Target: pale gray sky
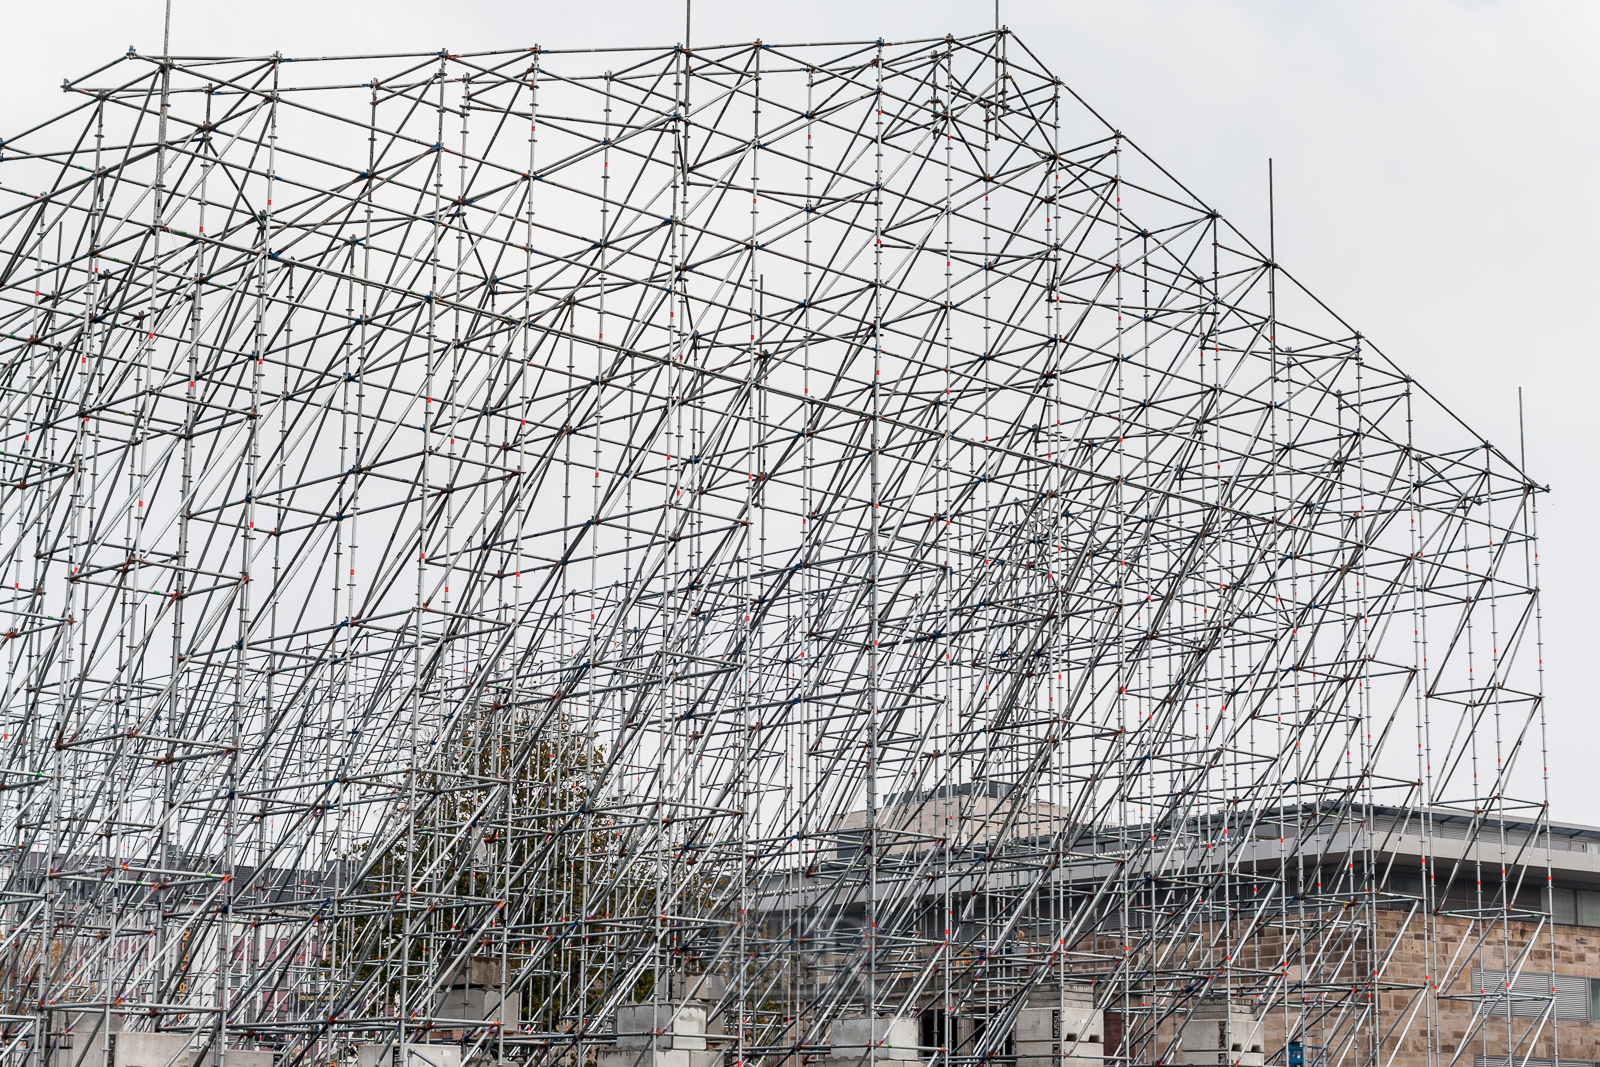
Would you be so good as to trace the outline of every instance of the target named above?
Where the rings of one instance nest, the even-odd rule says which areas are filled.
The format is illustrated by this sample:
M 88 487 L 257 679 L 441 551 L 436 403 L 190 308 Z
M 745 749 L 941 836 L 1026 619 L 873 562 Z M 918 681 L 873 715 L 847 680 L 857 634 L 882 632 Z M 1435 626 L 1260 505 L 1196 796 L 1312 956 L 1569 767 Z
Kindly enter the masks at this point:
M 1084 98 L 1200 195 L 1265 245 L 1267 157 L 1276 158 L 1278 260 L 1491 440 L 1515 455 L 1517 387 L 1524 388 L 1529 468 L 1555 490 L 1541 502 L 1553 808 L 1556 818 L 1600 824 L 1600 723 L 1594 715 L 1592 662 L 1600 639 L 1600 567 L 1594 565 L 1600 520 L 1600 413 L 1593 404 L 1600 344 L 1584 324 L 1596 308 L 1600 235 L 1600 5 L 1588 0 L 1283 0 L 1273 3 L 1238 0 L 1002 0 L 1001 19 Z M 172 42 L 174 53 L 305 55 L 447 48 L 670 44 L 682 38 L 683 4 L 612 0 L 513 3 L 494 0 L 269 0 L 227 4 L 174 0 Z M 146 53 L 161 51 L 162 0 L 10 4 L 6 63 L 0 66 L 0 136 L 63 107 L 59 84 L 134 46 Z M 990 1 L 816 0 L 782 5 L 695 1 L 694 39 L 701 43 L 899 38 L 981 30 L 993 23 Z

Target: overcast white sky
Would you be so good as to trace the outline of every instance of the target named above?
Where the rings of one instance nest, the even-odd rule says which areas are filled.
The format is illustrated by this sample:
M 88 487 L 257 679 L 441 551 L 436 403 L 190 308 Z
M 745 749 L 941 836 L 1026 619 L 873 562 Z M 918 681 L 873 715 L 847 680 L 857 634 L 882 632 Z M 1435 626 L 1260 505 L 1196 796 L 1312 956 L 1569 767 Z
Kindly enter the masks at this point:
M 1278 258 L 1300 279 L 1491 440 L 1515 455 L 1517 387 L 1524 389 L 1529 467 L 1554 489 L 1542 502 L 1547 686 L 1555 818 L 1600 824 L 1600 723 L 1593 713 L 1600 577 L 1594 551 L 1600 524 L 1600 413 L 1593 402 L 1600 345 L 1587 321 L 1597 308 L 1600 237 L 1600 4 L 1589 0 L 1280 0 L 1274 3 L 1242 0 L 1002 0 L 1001 18 L 1081 96 L 1265 247 L 1266 159 L 1275 158 Z M 453 0 L 257 0 L 248 4 L 174 0 L 172 51 L 185 54 L 323 54 L 478 47 L 670 44 L 682 39 L 683 4 L 628 0 Z M 7 61 L 0 65 L 0 136 L 62 108 L 59 84 L 129 48 L 160 53 L 162 0 L 7 4 Z M 701 43 L 899 38 L 977 31 L 993 24 L 992 0 L 805 0 L 787 5 L 694 1 L 694 41 Z

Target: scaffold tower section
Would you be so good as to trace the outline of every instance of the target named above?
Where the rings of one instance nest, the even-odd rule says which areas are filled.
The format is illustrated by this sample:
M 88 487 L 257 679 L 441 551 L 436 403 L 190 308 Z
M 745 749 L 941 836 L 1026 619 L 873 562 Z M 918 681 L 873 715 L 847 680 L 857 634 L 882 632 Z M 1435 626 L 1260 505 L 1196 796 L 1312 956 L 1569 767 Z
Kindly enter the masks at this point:
M 1469 1055 L 1516 1063 L 1552 1041 L 1557 996 L 1533 990 L 1537 1013 L 1493 1012 L 1550 931 L 1534 499 L 1519 453 L 1487 443 L 1067 87 L 1011 32 L 896 43 L 221 59 L 126 55 L 65 86 L 69 110 L 0 144 L 0 570 L 5 600 L 0 793 L 0 1062 L 18 1067 L 536 1067 L 1086 1067 L 1175 1063 L 1445 1067 Z M 1439 1023 L 1453 1000 L 1470 1004 L 1466 1036 Z M 1390 963 L 1420 945 L 1422 979 Z

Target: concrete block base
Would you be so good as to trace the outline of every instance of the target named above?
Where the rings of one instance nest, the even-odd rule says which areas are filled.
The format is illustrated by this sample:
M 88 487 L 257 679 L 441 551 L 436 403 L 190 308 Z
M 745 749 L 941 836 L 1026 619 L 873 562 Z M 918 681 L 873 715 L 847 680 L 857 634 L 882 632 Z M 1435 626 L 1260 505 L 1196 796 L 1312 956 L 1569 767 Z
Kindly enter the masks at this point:
M 882 1050 L 878 1050 L 871 1058 L 872 1067 L 926 1067 L 926 1062 L 914 1056 L 908 1056 L 904 1050 L 895 1050 L 895 1058 L 891 1058 L 883 1054 Z M 836 1053 L 832 1056 L 816 1061 L 813 1067 L 866 1067 L 868 1060 L 867 1051 L 864 1047 L 855 1055 Z
M 116 1067 L 189 1067 L 189 1035 L 183 1034 L 124 1032 L 117 1035 L 114 1063 Z
M 398 1049 L 393 1045 L 368 1044 L 358 1046 L 356 1052 L 356 1067 L 461 1067 L 461 1048 L 457 1045 L 409 1043 Z
M 1069 1046 L 1076 1042 L 1100 1043 L 1103 1039 L 1103 1013 L 1095 1010 L 1069 1006 L 1064 1010 L 1060 1008 L 1036 1007 L 1024 1008 L 1019 1012 L 1014 1032 L 1015 1039 L 1019 1044 L 1025 1042 L 1063 1042 Z
M 598 1057 L 598 1067 L 722 1067 L 723 1054 L 717 1050 L 663 1049 L 659 1048 L 653 1049 L 614 1049 L 602 1050 Z
M 829 1028 L 828 1042 L 832 1049 L 831 1055 L 820 1061 L 828 1067 L 856 1067 L 869 1061 L 875 1067 L 920 1067 L 921 1058 L 918 1048 L 919 1040 L 918 1025 L 915 1019 L 903 1017 L 899 1019 L 860 1016 L 837 1019 Z
M 1019 1041 L 1015 1043 L 1015 1053 L 1018 1057 L 1041 1058 L 1059 1058 L 1064 1054 L 1071 1058 L 1080 1058 L 1098 1061 L 1104 1057 L 1104 1045 L 1100 1042 L 1066 1040 L 1055 1042 L 1043 1042 Z

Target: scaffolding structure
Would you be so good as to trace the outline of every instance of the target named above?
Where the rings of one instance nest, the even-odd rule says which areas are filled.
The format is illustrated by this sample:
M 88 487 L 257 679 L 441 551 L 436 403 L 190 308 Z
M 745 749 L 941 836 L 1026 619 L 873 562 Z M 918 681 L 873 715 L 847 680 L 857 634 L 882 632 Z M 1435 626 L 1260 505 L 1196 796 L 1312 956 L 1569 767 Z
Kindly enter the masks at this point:
M 1072 92 L 1011 32 L 918 41 L 313 58 L 124 56 L 65 86 L 71 110 L 0 144 L 0 561 L 5 593 L 0 804 L 0 1061 L 32 1067 L 355 1064 L 422 1047 L 440 1063 L 592 1064 L 611 1054 L 666 1066 L 675 1023 L 633 1025 L 640 1004 L 712 1021 L 697 1046 L 730 1065 L 922 1059 L 952 1067 L 1018 1059 L 1018 1018 L 1041 998 L 1090 1004 L 1121 1032 L 1070 1037 L 1053 1062 L 1131 1064 L 1193 1062 L 1194 1019 L 1256 1018 L 1268 1037 L 1254 1064 L 1452 1064 L 1475 1051 L 1517 1063 L 1554 1029 L 1555 1005 L 1498 1020 L 1473 968 L 1520 974 L 1550 930 L 1533 483 L 1517 454 L 1492 447 Z M 137 1061 L 144 1035 L 180 1035 L 183 1050 Z M 1454 1000 L 1475 1005 L 1465 1039 L 1439 1024 Z M 1421 945 L 1421 977 L 1392 964 Z

